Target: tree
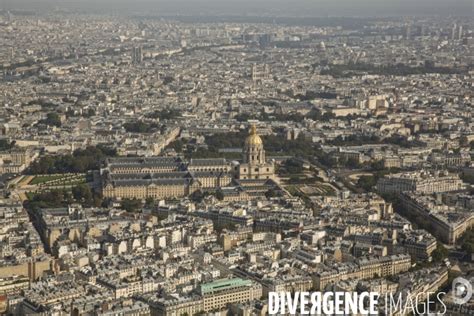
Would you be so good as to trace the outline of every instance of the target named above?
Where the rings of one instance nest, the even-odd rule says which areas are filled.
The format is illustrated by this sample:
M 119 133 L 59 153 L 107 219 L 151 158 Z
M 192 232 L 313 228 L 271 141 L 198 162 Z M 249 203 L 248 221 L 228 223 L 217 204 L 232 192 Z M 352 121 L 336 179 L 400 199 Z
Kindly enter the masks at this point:
M 437 248 L 433 251 L 432 255 L 434 262 L 440 262 L 449 256 L 449 252 L 444 246 L 442 243 L 438 242 L 437 244 Z
M 194 191 L 190 196 L 191 201 L 196 202 L 194 203 L 199 203 L 203 201 L 204 196 L 203 192 L 200 190 L 196 190 L 198 191 Z
M 66 196 L 66 192 L 63 190 L 50 190 L 52 191 L 43 192 L 35 194 L 29 197 L 29 200 L 25 201 L 24 207 L 28 209 L 35 210 L 41 208 L 55 208 L 65 206 L 66 201 L 69 200 Z
M 359 167 L 361 166 L 358 160 L 354 158 L 348 158 L 346 163 L 345 165 L 350 168 L 353 169 L 361 168 Z
M 155 202 L 155 201 L 153 197 L 147 197 L 145 201 L 145 207 L 149 207 L 147 208 L 154 206 Z
M 170 148 L 174 149 L 177 153 L 181 153 L 183 150 L 184 144 L 183 140 L 179 139 L 174 140 L 176 141 L 171 142 L 168 146 L 168 148 Z
M 374 162 L 371 162 L 370 164 L 370 168 L 375 171 L 380 171 L 385 169 L 383 160 L 378 160 Z
M 85 184 L 81 184 L 72 188 L 71 190 L 63 189 L 55 189 L 34 194 L 30 196 L 28 201 L 25 202 L 25 207 L 31 210 L 35 210 L 41 208 L 50 208 L 65 207 L 73 203 L 79 203 L 86 207 L 96 206 L 97 207 L 102 205 L 102 197 L 91 190 L 89 186 Z
M 49 114 L 48 112 L 46 119 L 40 120 L 39 122 L 46 125 L 51 126 L 61 127 L 61 122 L 60 118 L 58 114 L 54 112 L 50 112 Z
M 256 117 L 247 113 L 241 113 L 237 115 L 233 118 L 240 122 L 246 122 L 250 119 L 256 119 Z
M 165 109 L 161 110 L 158 110 L 153 112 L 146 115 L 146 117 L 156 119 L 165 120 L 169 120 L 174 119 L 180 116 L 181 116 L 181 112 L 179 110 L 171 109 Z
M 151 133 L 156 131 L 160 129 L 160 125 L 159 125 L 155 123 L 149 123 L 139 120 L 140 121 L 128 122 L 124 123 L 123 127 L 124 127 L 127 132 L 134 133 Z
M 14 142 L 10 142 L 5 139 L 0 139 L 0 150 L 6 150 L 10 149 L 14 146 Z
M 461 179 L 465 182 L 470 184 L 474 184 L 474 176 L 472 175 L 470 175 L 465 173 L 461 175 Z
M 83 117 L 84 117 L 88 118 L 96 115 L 96 113 L 94 109 L 90 108 L 85 112 L 83 113 Z
M 285 161 L 283 165 L 285 170 L 287 174 L 299 174 L 303 172 L 303 165 L 302 161 L 295 159 L 289 159 Z
M 271 198 L 280 196 L 278 192 L 273 188 L 270 189 L 266 192 L 265 193 L 266 198 L 269 199 Z
M 357 185 L 362 188 L 366 191 L 372 191 L 372 189 L 376 184 L 377 181 L 375 177 L 374 176 L 364 175 L 358 179 Z
M 135 199 L 126 199 L 122 200 L 121 205 L 121 209 L 123 209 L 127 211 L 128 212 L 136 212 L 141 208 L 142 204 L 140 200 L 133 198 Z
M 224 199 L 224 195 L 222 191 L 221 190 L 217 190 L 219 191 L 216 191 L 215 196 L 219 201 L 222 201 Z
M 462 249 L 465 251 L 469 254 L 473 254 L 474 252 L 474 228 L 472 228 L 468 230 L 462 235 L 460 242 Z
M 72 193 L 75 200 L 80 201 L 88 205 L 91 205 L 93 201 L 93 196 L 92 192 L 90 188 L 87 184 L 81 184 L 72 188 Z
M 171 76 L 166 76 L 164 77 L 163 78 L 163 84 L 166 85 L 167 85 L 173 82 L 174 80 L 175 79 Z
M 45 156 L 34 161 L 30 166 L 26 172 L 28 174 L 40 174 L 63 173 L 81 173 L 93 170 L 99 169 L 101 162 L 107 157 L 111 157 L 116 156 L 116 150 L 99 144 L 97 147 L 88 147 L 85 149 L 77 149 L 72 155 L 70 154 L 58 156 Z

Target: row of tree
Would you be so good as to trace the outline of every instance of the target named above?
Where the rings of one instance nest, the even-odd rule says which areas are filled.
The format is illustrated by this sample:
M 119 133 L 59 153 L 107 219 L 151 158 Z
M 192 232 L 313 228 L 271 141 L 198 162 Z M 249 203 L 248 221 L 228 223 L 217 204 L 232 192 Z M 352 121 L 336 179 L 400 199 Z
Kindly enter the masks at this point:
M 183 139 L 172 142 L 168 147 L 173 149 L 182 154 L 188 158 L 200 158 L 223 157 L 231 159 L 240 159 L 241 153 L 222 153 L 218 149 L 227 148 L 243 148 L 245 139 L 248 135 L 248 131 L 244 131 L 225 133 L 218 133 L 206 136 L 205 141 L 207 147 L 198 147 L 190 142 L 189 140 Z M 309 139 L 301 136 L 294 140 L 289 140 L 279 135 L 266 135 L 262 137 L 267 155 L 293 156 L 310 160 L 314 159 L 319 156 L 324 156 L 319 147 Z
M 13 142 L 9 142 L 8 140 L 4 139 L 0 139 L 0 151 L 7 150 L 8 150 L 14 147 L 15 143 Z
M 53 156 L 44 156 L 34 161 L 26 171 L 27 174 L 44 174 L 67 173 L 84 173 L 93 170 L 99 169 L 102 161 L 107 157 L 117 156 L 116 150 L 102 145 L 99 145 L 95 147 L 91 146 L 84 149 L 78 149 L 72 154 Z
M 47 114 L 46 118 L 39 121 L 38 120 L 38 124 L 43 124 L 49 126 L 61 127 L 61 120 L 59 114 L 55 112 L 51 112 Z
M 91 207 L 93 206 L 98 207 L 103 205 L 103 200 L 101 195 L 95 192 L 86 184 L 80 184 L 69 190 L 67 189 L 55 189 L 34 194 L 25 203 L 25 207 L 31 210 L 34 210 L 42 208 L 51 208 L 66 207 L 71 204 L 78 203 L 86 207 Z
M 168 120 L 175 119 L 181 116 L 181 112 L 179 110 L 173 109 L 164 109 L 162 110 L 158 110 L 153 112 L 146 115 L 147 118 L 157 119 L 164 120 Z
M 134 133 L 153 133 L 159 131 L 161 132 L 165 127 L 164 125 L 159 124 L 155 122 L 146 122 L 139 120 L 136 121 L 124 123 L 123 126 L 127 132 Z

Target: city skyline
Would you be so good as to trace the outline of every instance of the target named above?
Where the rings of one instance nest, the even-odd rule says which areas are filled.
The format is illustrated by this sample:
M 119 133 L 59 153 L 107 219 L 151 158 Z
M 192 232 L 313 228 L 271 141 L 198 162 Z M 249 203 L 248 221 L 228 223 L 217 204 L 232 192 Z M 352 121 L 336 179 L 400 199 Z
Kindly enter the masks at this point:
M 97 1 L 83 0 L 67 0 L 63 1 L 51 0 L 2 0 L 2 9 L 31 9 L 50 10 L 56 8 L 72 9 L 92 13 L 98 10 L 103 13 L 119 13 L 128 14 L 147 12 L 153 14 L 159 14 L 218 15 L 235 15 L 306 16 L 324 17 L 331 16 L 379 17 L 383 16 L 450 15 L 471 16 L 474 10 L 472 1 L 466 0 L 420 0 L 416 1 L 402 0 L 389 0 L 385 1 L 375 0 L 316 0 L 312 1 L 306 0 L 295 0 L 289 5 L 287 1 L 275 0 L 258 0 L 254 1 L 242 0 L 138 0 L 131 1 L 125 0 L 101 0 Z
M 230 316 L 307 315 L 310 310 L 331 316 L 336 311 L 346 314 L 400 316 L 431 314 L 451 316 L 474 315 L 474 91 L 474 22 L 464 2 L 428 1 L 337 1 L 214 1 L 142 2 L 36 1 L 36 7 L 23 0 L 1 2 L 0 15 L 0 314 L 11 316 L 36 315 L 67 316 Z

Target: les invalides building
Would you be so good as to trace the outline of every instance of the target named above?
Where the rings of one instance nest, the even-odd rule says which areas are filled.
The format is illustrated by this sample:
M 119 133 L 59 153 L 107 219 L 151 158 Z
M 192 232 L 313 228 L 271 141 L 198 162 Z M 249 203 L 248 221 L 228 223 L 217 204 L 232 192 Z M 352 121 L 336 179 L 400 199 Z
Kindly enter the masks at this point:
M 256 125 L 252 125 L 250 129 L 250 133 L 245 142 L 244 148 L 243 163 L 239 165 L 239 179 L 273 179 L 275 170 L 273 162 L 266 162 L 265 152 L 262 139 L 257 133 Z
M 224 200 L 248 200 L 265 198 L 265 193 L 271 189 L 279 189 L 275 180 L 275 164 L 266 160 L 264 145 L 255 125 L 252 125 L 244 144 L 242 162 L 230 161 L 223 158 L 199 159 L 191 159 L 187 161 L 179 157 L 128 157 L 110 158 L 106 160 L 105 165 L 101 170 L 102 178 L 102 190 L 104 197 L 121 199 L 126 198 L 132 198 L 143 199 L 147 198 L 162 199 L 178 198 L 190 195 L 197 191 L 206 192 L 220 192 Z

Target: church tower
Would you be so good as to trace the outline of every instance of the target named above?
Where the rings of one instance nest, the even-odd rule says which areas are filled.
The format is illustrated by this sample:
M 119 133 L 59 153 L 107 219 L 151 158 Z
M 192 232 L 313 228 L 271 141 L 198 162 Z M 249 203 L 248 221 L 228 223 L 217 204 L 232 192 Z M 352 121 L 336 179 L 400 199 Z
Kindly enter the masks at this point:
M 263 142 L 260 136 L 258 135 L 256 126 L 252 124 L 250 129 L 249 134 L 245 141 L 243 155 L 243 163 L 239 167 L 239 179 L 274 179 L 274 167 L 273 163 L 267 163 L 266 160 L 265 151 L 263 146 Z
M 252 124 L 249 135 L 245 141 L 244 150 L 244 155 L 243 159 L 244 163 L 248 163 L 250 165 L 257 165 L 265 163 L 265 152 L 263 148 L 263 143 L 261 137 L 257 133 L 256 126 Z

